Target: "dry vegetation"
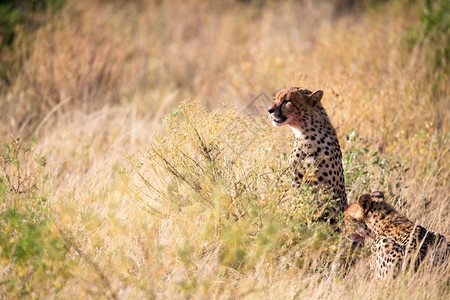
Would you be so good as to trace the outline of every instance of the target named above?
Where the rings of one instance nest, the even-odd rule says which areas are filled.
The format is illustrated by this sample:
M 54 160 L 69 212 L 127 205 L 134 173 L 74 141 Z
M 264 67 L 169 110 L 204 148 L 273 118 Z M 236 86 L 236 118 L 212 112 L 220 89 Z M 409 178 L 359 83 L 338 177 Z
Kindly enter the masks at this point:
M 0 50 L 0 57 L 9 70 L 0 83 L 0 137 L 2 145 L 0 185 L 0 298 L 109 298 L 132 299 L 146 298 L 303 299 L 448 299 L 450 295 L 450 268 L 448 263 L 435 270 L 424 264 L 418 273 L 407 271 L 390 283 L 378 282 L 368 269 L 367 249 L 361 249 L 354 258 L 348 258 L 350 244 L 326 225 L 313 223 L 316 197 L 307 188 L 294 193 L 286 170 L 292 137 L 291 132 L 272 128 L 263 110 L 260 116 L 247 117 L 245 107 L 261 93 L 268 95 L 281 87 L 298 86 L 325 90 L 323 102 L 338 132 L 343 152 L 347 191 L 351 202 L 360 194 L 377 189 L 384 191 L 390 203 L 419 224 L 450 237 L 450 148 L 449 113 L 448 10 L 444 10 L 444 28 L 425 23 L 422 1 L 366 1 L 346 12 L 342 3 L 353 1 L 206 1 L 67 1 L 61 9 L 41 15 L 41 26 L 31 31 L 17 26 L 13 44 Z M 434 9 L 446 2 L 432 1 Z

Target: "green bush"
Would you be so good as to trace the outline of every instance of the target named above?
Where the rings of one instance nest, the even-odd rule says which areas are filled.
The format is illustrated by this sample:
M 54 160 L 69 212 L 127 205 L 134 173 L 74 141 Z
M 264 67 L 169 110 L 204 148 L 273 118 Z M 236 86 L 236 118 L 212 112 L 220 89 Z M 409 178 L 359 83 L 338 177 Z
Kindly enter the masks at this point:
M 435 47 L 434 54 L 434 60 L 435 68 L 443 69 L 447 74 L 450 70 L 450 2 L 443 0 L 426 0 L 422 20 L 422 24 L 426 38 L 430 39 L 430 44 Z
M 40 169 L 46 165 L 46 158 L 34 154 L 29 147 L 25 147 L 16 139 L 5 145 L 0 157 L 1 174 L 0 179 L 0 259 L 2 267 L 0 282 L 0 294 L 13 298 L 39 294 L 44 295 L 51 290 L 57 292 L 64 284 L 65 280 L 69 274 L 70 264 L 66 258 L 69 249 L 64 239 L 60 237 L 56 223 L 48 212 L 46 197 L 40 194 L 39 190 L 41 177 Z
M 448 74 L 450 70 L 450 2 L 443 0 L 425 0 L 423 8 L 423 12 L 421 18 L 421 24 L 418 28 L 410 30 L 408 37 L 409 44 L 413 45 L 417 43 L 431 48 L 430 56 L 434 68 L 430 68 L 430 74 L 432 74 L 439 70 L 442 70 L 444 74 Z
M 188 228 L 183 228 L 185 240 L 181 243 L 179 253 L 181 260 L 187 262 L 203 256 L 207 249 L 217 249 L 220 266 L 245 272 L 262 263 L 288 262 L 289 266 L 317 272 L 329 271 L 334 262 L 341 262 L 349 248 L 340 245 L 348 243 L 327 224 L 316 221 L 321 212 L 317 203 L 326 201 L 327 196 L 314 192 L 306 185 L 295 191 L 291 186 L 291 176 L 287 169 L 286 136 L 277 131 L 264 118 L 254 119 L 239 115 L 234 109 L 209 113 L 194 102 L 183 102 L 179 111 L 166 119 L 164 123 L 167 134 L 154 137 L 153 144 L 146 154 L 130 159 L 140 182 L 136 187 L 142 207 L 156 217 L 182 219 L 187 215 L 193 219 Z M 183 288 L 191 287 L 194 282 L 184 283 Z M 197 239 L 188 239 L 192 232 Z
M 47 13 L 47 12 L 58 9 L 62 6 L 65 0 L 5 0 L 0 3 L 0 86 L 2 86 L 1 82 L 10 83 L 14 74 L 16 73 L 22 57 L 14 55 L 18 52 L 14 49 L 14 42 L 19 31 L 26 34 L 30 32 L 34 32 L 40 25 L 44 23 L 45 18 L 41 17 Z
M 52 219 L 45 215 L 37 216 L 30 212 L 25 212 L 21 213 L 11 207 L 0 214 L 0 258 L 4 272 L 2 275 L 2 283 L 0 290 L 4 295 L 8 295 L 12 297 L 22 297 L 34 292 L 38 292 L 43 295 L 48 293 L 52 290 L 58 291 L 64 285 L 65 279 L 69 276 L 70 264 L 68 264 L 66 258 L 68 250 L 64 240 L 59 236 L 56 225 Z
M 32 27 L 36 25 L 37 20 L 35 14 L 41 12 L 58 8 L 63 4 L 64 0 L 4 0 L 0 5 L 0 39 L 2 45 L 10 45 L 14 39 L 16 27 L 20 25 L 23 26 L 28 26 Z
M 346 186 L 348 193 L 349 202 L 354 202 L 359 195 L 376 190 L 382 190 L 385 194 L 387 198 L 393 197 L 395 202 L 401 193 L 401 189 L 404 188 L 403 184 L 403 178 L 407 169 L 404 164 L 397 158 L 392 155 L 388 156 L 381 155 L 378 151 L 370 151 L 368 141 L 361 138 L 355 129 L 345 136 L 345 141 L 341 144 L 346 148 L 343 152 L 343 163 Z

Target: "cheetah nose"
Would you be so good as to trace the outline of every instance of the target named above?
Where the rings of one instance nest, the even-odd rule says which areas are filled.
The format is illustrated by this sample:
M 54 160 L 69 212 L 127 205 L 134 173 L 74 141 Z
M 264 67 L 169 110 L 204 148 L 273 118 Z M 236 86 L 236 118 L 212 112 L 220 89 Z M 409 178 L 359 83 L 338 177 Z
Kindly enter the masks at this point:
M 276 110 L 273 108 L 268 108 L 268 111 L 270 114 L 274 112 Z

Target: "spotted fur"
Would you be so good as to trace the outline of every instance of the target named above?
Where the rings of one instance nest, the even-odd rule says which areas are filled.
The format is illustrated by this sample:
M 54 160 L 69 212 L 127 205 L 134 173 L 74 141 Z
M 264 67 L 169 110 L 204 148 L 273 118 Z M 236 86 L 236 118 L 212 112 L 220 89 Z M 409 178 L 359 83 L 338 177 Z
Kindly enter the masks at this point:
M 365 194 L 359 197 L 357 202 L 349 207 L 345 212 L 345 222 L 347 230 L 354 233 L 350 236 L 352 240 L 360 240 L 362 236 L 367 235 L 374 240 L 371 250 L 371 268 L 376 271 L 378 278 L 385 278 L 390 274 L 395 275 L 404 266 L 408 265 L 412 262 L 415 268 L 430 254 L 430 258 L 433 264 L 440 264 L 450 256 L 450 244 L 443 235 L 429 231 L 422 226 L 418 225 L 399 213 L 385 201 L 384 196 L 382 192 L 377 191 L 370 194 Z
M 347 202 L 342 164 L 342 154 L 335 130 L 332 125 L 326 112 L 321 103 L 323 92 L 320 90 L 313 92 L 303 88 L 293 87 L 275 92 L 273 103 L 268 110 L 275 126 L 288 125 L 296 136 L 293 149 L 289 158 L 290 170 L 294 178 L 293 185 L 297 187 L 303 182 L 307 182 L 312 185 L 317 185 L 317 189 L 326 190 L 331 190 L 334 206 L 321 217 L 333 222 L 337 216 L 344 212 L 347 206 Z

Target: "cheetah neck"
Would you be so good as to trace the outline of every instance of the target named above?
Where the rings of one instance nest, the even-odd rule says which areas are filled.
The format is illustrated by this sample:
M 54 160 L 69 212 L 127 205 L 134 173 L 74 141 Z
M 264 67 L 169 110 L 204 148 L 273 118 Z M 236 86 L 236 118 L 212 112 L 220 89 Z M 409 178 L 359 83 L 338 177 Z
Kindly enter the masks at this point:
M 393 209 L 388 209 L 385 211 L 375 211 L 368 216 L 366 223 L 367 227 L 378 236 L 382 235 L 387 236 L 395 241 L 404 243 L 405 241 L 402 239 L 409 238 L 409 234 L 414 227 L 414 223 Z M 401 232 L 406 234 L 398 234 Z M 397 230 L 392 230 L 394 228 Z
M 289 126 L 294 134 L 295 138 L 298 139 L 304 139 L 305 137 L 305 136 L 301 129 L 294 125 L 289 124 Z
M 294 134 L 295 138 L 304 140 L 308 137 L 308 133 L 310 133 L 312 128 L 316 128 L 320 126 L 324 126 L 324 130 L 329 130 L 330 137 L 337 140 L 336 132 L 324 110 L 321 106 L 318 111 L 308 112 L 300 116 L 298 116 L 289 123 L 288 125 Z M 319 130 L 315 131 L 318 136 L 322 137 L 324 133 Z
M 305 117 L 303 118 L 296 117 L 292 122 L 291 121 L 288 125 L 294 134 L 295 138 L 298 139 L 304 139 L 306 130 L 310 128 L 311 121 Z

